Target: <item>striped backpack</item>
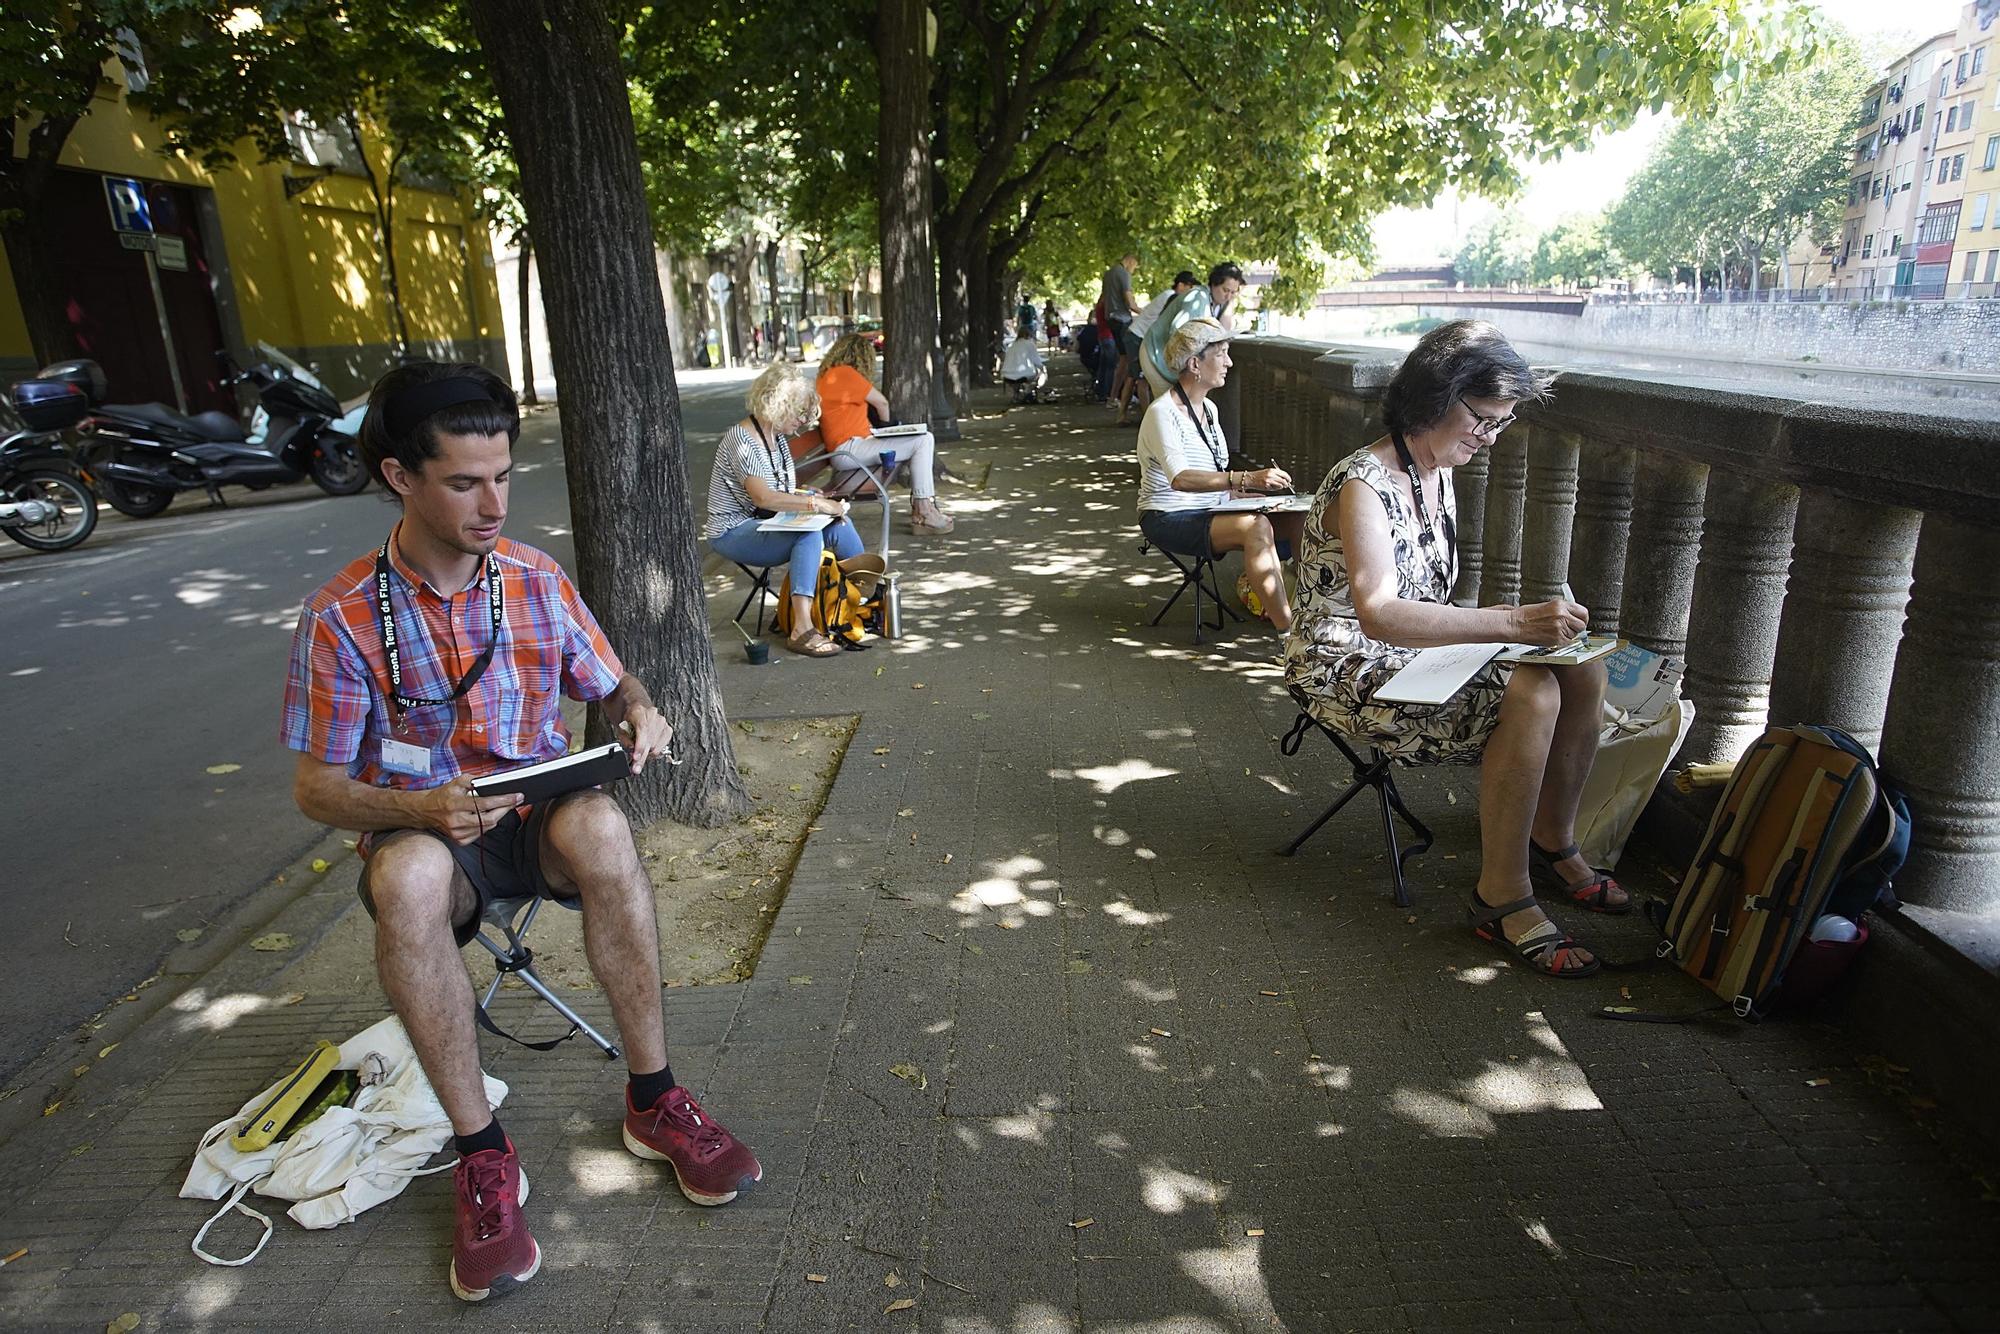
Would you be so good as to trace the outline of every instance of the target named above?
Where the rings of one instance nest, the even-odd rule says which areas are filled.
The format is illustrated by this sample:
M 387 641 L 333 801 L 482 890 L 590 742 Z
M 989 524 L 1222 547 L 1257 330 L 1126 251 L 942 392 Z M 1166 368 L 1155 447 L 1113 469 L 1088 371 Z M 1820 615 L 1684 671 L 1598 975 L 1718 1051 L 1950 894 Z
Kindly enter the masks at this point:
M 1818 920 L 1830 914 L 1857 922 L 1869 909 L 1890 910 L 1898 906 L 1889 883 L 1908 855 L 1911 824 L 1907 800 L 1881 775 L 1865 747 L 1837 728 L 1803 725 L 1771 727 L 1738 761 L 1673 902 L 1659 920 L 1663 938 L 1656 952 L 1705 985 L 1741 1017 L 1758 1020 L 1779 998 L 1789 972 Z M 1651 1018 L 1630 1013 L 1611 1017 Z

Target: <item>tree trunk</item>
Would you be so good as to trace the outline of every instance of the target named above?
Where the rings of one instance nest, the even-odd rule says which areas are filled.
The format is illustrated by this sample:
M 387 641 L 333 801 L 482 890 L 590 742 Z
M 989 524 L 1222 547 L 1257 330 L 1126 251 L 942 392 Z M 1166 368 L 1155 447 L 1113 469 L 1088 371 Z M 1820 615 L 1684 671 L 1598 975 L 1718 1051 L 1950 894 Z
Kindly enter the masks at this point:
M 14 213 L 0 211 L 0 243 L 4 243 L 11 273 L 33 355 L 40 366 L 75 357 L 80 353 L 73 327 L 66 316 L 60 287 L 54 280 L 56 269 L 54 248 L 45 244 L 45 239 L 31 221 L 32 208 Z
M 393 330 L 399 359 L 407 359 L 410 353 L 410 337 L 400 290 L 399 274 L 394 244 L 393 192 L 396 164 L 392 156 L 387 183 L 378 177 L 369 158 L 356 111 L 351 109 L 341 117 L 348 131 L 372 199 L 378 228 L 378 239 L 382 249 L 386 290 L 393 322 Z
M 965 255 L 947 246 L 941 250 L 938 297 L 940 374 L 945 397 L 960 415 L 967 410 L 969 393 L 974 379 L 972 349 L 975 327 L 971 311 L 976 297 Z
M 520 341 L 523 387 L 520 400 L 523 405 L 533 406 L 539 403 L 536 387 L 536 372 L 533 353 L 532 316 L 533 308 L 531 274 L 533 259 L 533 248 L 531 235 L 524 230 L 518 236 L 517 265 Z
M 764 350 L 768 359 L 777 360 L 781 345 L 778 336 L 782 320 L 777 261 L 780 243 L 775 238 L 767 242 L 762 258 L 767 294 L 767 308 L 763 315 L 765 336 Z
M 996 383 L 997 363 L 1001 353 L 998 322 L 1003 312 L 1003 300 L 1000 289 L 1004 280 L 1002 269 L 992 262 L 988 240 L 983 236 L 977 240 L 969 258 L 968 285 L 972 300 L 970 327 L 969 352 L 973 383 L 982 387 L 990 387 Z
M 667 817 L 710 828 L 746 811 L 750 801 L 737 770 L 713 665 L 676 382 L 666 351 L 670 344 L 618 36 L 602 0 L 473 0 L 470 13 L 502 106 L 542 267 L 544 305 L 558 383 L 590 388 L 558 397 L 579 587 L 612 642 L 674 727 L 680 766 L 657 761 L 615 790 L 636 824 Z M 602 710 L 592 709 L 590 738 L 605 738 Z
M 932 355 L 938 337 L 935 262 L 932 246 L 931 167 L 928 133 L 930 67 L 927 49 L 927 13 L 924 0 L 881 0 L 874 37 L 879 74 L 878 152 L 878 212 L 883 284 L 884 356 L 882 389 L 898 419 L 918 422 L 933 416 Z

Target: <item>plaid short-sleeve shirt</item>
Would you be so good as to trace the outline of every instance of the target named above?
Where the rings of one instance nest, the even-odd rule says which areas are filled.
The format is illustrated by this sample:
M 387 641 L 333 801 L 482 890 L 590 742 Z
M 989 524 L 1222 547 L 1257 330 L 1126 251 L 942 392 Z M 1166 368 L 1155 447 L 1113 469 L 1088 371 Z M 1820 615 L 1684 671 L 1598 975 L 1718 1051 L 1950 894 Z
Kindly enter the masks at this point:
M 503 621 L 492 661 L 478 682 L 456 702 L 395 711 L 377 614 L 374 550 L 351 561 L 307 601 L 295 632 L 283 707 L 282 740 L 287 747 L 347 768 L 352 777 L 375 786 L 425 790 L 461 776 L 475 777 L 566 754 L 570 734 L 560 714 L 558 691 L 585 702 L 604 698 L 615 689 L 624 669 L 588 608 L 559 564 L 539 550 L 503 538 L 495 548 L 505 601 Z M 474 583 L 447 596 L 434 589 L 404 563 L 392 541 L 390 582 L 405 697 L 445 699 L 484 650 L 493 631 L 485 561 Z M 384 737 L 419 747 L 431 754 L 431 772 L 422 778 L 388 771 L 380 755 Z

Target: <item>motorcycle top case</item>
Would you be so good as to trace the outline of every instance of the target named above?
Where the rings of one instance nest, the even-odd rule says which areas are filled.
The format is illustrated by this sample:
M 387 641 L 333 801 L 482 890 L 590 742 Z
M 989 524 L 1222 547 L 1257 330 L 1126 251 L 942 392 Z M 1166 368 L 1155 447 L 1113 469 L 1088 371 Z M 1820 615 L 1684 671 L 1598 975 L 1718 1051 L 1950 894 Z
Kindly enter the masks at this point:
M 86 392 L 78 385 L 62 380 L 32 379 L 15 383 L 9 390 L 9 405 L 31 431 L 61 431 L 81 420 L 90 410 L 90 400 Z

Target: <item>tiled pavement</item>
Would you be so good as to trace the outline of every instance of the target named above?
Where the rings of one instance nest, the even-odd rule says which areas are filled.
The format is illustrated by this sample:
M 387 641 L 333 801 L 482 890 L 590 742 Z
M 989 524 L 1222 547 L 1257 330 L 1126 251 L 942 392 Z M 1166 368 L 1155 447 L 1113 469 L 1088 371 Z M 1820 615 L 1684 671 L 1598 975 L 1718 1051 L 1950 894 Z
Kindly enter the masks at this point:
M 1642 1004 L 1693 1004 L 1678 975 L 1646 972 L 1561 984 L 1522 974 L 1460 925 L 1476 847 L 1472 770 L 1419 772 L 1404 785 L 1440 841 L 1416 866 L 1411 914 L 1389 904 L 1372 811 L 1343 814 L 1295 861 L 1270 853 L 1321 804 L 1336 777 L 1326 747 L 1286 761 L 1275 743 L 1290 718 L 1267 637 L 1246 626 L 1197 651 L 1180 608 L 1158 629 L 1143 623 L 1163 567 L 1135 553 L 1129 432 L 1106 427 L 1095 408 L 1022 408 L 974 423 L 953 461 L 993 474 L 948 541 L 899 539 L 908 639 L 836 660 L 749 668 L 724 644 L 723 689 L 736 716 L 858 712 L 861 726 L 751 982 L 667 993 L 677 1070 L 764 1159 L 764 1186 L 723 1210 L 697 1210 L 618 1145 L 615 1073 L 579 1043 L 545 1056 L 488 1043 L 488 1068 L 514 1086 L 503 1114 L 535 1186 L 529 1212 L 547 1259 L 540 1277 L 499 1303 L 463 1308 L 445 1289 L 451 1195 L 441 1176 L 340 1230 L 308 1234 L 287 1222 L 250 1267 L 207 1268 L 186 1247 L 206 1208 L 174 1197 L 192 1142 L 317 1036 L 351 1033 L 381 1012 L 374 996 L 273 1005 L 218 981 L 194 991 L 145 1035 L 157 1072 L 140 1092 L 83 1121 L 53 1117 L 0 1151 L 0 1244 L 34 1249 L 0 1276 L 0 1322 L 10 1328 L 95 1329 L 129 1310 L 157 1329 L 475 1326 L 498 1329 L 812 1330 L 911 1326 L 954 1331 L 1484 1328 L 1789 1330 L 1976 1329 L 2000 1325 L 2000 1228 L 1984 1161 L 1945 1149 L 1921 1104 L 1815 1023 L 1622 1027 L 1591 1016 L 1625 985 Z M 1574 923 L 1616 954 L 1642 951 L 1636 921 Z

